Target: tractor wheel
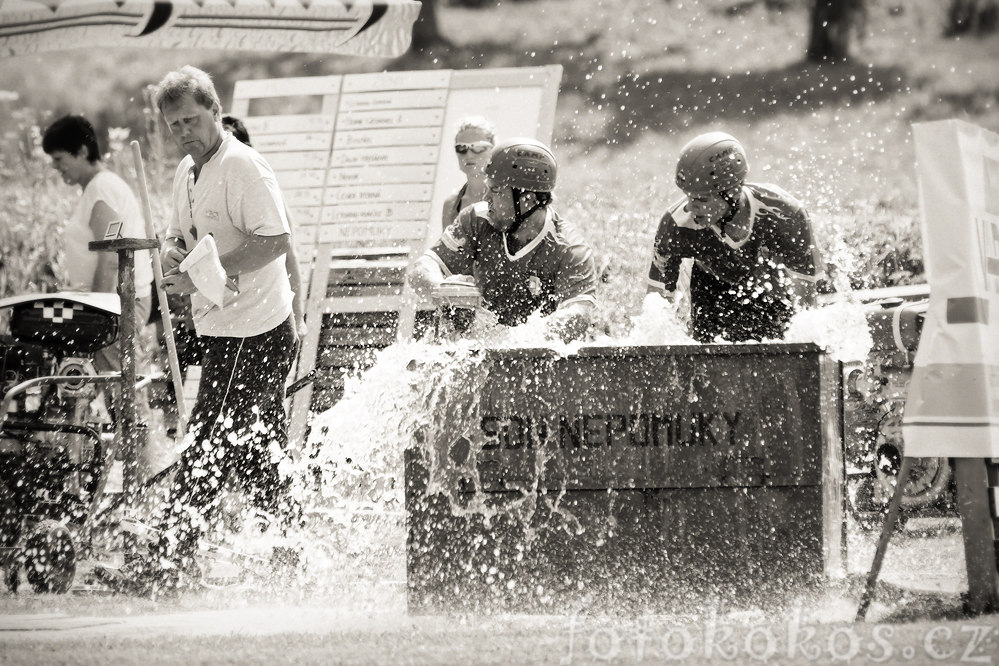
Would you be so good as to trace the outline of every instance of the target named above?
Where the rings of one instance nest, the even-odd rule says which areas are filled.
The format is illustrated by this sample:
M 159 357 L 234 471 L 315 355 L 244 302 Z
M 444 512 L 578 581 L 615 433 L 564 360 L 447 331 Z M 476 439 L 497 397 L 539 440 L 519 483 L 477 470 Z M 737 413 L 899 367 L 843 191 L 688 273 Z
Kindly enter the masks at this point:
M 64 593 L 68 591 L 73 581 L 76 569 L 75 550 L 69 530 L 59 522 L 52 520 L 44 520 L 37 524 L 25 543 L 23 553 L 26 578 L 36 593 Z
M 932 507 L 946 498 L 952 476 L 952 469 L 947 458 L 915 458 L 906 481 L 900 506 L 907 510 L 918 510 Z M 901 455 L 896 447 L 886 443 L 878 450 L 875 468 L 880 494 L 889 499 L 893 493 L 901 461 Z
M 878 503 L 874 496 L 874 484 L 878 482 L 872 474 L 871 476 L 853 480 L 849 484 L 847 494 L 848 509 L 859 527 L 866 532 L 879 530 L 883 527 L 888 511 L 888 503 Z M 896 529 L 903 529 L 910 515 L 903 509 L 899 513 L 896 524 Z

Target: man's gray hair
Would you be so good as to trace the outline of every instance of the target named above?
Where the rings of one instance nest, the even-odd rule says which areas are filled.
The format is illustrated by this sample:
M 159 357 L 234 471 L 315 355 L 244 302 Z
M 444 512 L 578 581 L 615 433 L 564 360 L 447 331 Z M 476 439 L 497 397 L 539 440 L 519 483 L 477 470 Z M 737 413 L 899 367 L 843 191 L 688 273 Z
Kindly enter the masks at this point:
M 199 104 L 208 109 L 221 111 L 221 105 L 219 97 L 209 74 L 202 70 L 192 66 L 188 65 L 176 71 L 172 71 L 165 76 L 156 87 L 153 96 L 153 102 L 162 113 L 164 106 L 170 106 L 179 102 L 185 97 L 189 96 Z

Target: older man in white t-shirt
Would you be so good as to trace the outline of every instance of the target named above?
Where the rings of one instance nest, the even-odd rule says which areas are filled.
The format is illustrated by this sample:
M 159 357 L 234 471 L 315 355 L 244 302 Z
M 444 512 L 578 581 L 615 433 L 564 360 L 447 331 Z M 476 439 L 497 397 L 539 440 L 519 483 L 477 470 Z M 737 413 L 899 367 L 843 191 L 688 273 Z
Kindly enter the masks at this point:
M 258 153 L 223 131 L 219 98 L 208 74 L 190 66 L 167 75 L 156 89 L 155 102 L 179 147 L 187 154 L 178 167 L 173 183 L 173 212 L 162 254 L 166 292 L 190 295 L 194 324 L 203 352 L 200 387 L 190 421 L 186 444 L 160 526 L 163 536 L 141 576 L 145 591 L 151 586 L 171 587 L 191 562 L 202 528 L 214 522 L 219 495 L 230 479 L 247 491 L 257 509 L 282 517 L 295 516 L 271 453 L 272 443 L 285 450 L 287 438 L 283 401 L 285 384 L 298 341 L 292 319 L 292 292 L 284 262 L 290 235 L 284 203 L 272 169 Z M 178 269 L 184 257 L 209 233 L 215 238 L 220 261 L 232 287 L 220 307 L 198 292 L 188 274 Z

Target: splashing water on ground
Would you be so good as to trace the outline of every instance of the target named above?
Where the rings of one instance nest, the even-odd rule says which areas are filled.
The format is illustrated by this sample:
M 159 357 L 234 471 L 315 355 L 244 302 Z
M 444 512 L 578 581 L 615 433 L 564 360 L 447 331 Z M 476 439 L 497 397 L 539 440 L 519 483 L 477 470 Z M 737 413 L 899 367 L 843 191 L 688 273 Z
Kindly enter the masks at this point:
M 430 478 L 428 492 L 449 495 L 460 477 L 476 476 L 475 455 L 484 442 L 474 442 L 463 464 L 439 457 L 431 443 L 457 440 L 476 422 L 479 400 L 491 366 L 486 349 L 520 349 L 544 347 L 564 356 L 579 347 L 549 338 L 545 321 L 538 315 L 516 329 L 500 326 L 486 313 L 482 313 L 462 339 L 396 344 L 379 352 L 373 365 L 362 373 L 346 377 L 342 400 L 314 420 L 302 457 L 295 463 L 286 463 L 281 473 L 293 479 L 293 492 L 307 516 L 304 527 L 290 538 L 308 564 L 310 587 L 322 580 L 333 581 L 342 576 L 345 562 L 356 574 L 365 568 L 373 575 L 384 574 L 387 560 L 401 561 L 405 542 L 404 497 L 405 450 L 418 447 L 428 455 Z M 491 513 L 481 498 L 474 502 L 454 503 L 455 513 Z M 258 544 L 243 543 L 257 550 L 268 541 L 259 531 L 245 530 L 246 534 L 258 534 Z
M 405 450 L 421 443 L 455 440 L 477 422 L 480 392 L 494 368 L 488 350 L 547 348 L 558 357 L 578 353 L 580 344 L 566 345 L 547 338 L 543 319 L 535 318 L 515 329 L 500 327 L 481 316 L 464 339 L 394 345 L 380 352 L 372 368 L 347 380 L 342 401 L 316 418 L 302 458 L 283 470 L 296 481 L 294 492 L 305 508 L 306 522 L 302 528 L 282 537 L 275 526 L 244 509 L 241 524 L 226 544 L 239 553 L 269 553 L 272 548 L 290 546 L 298 550 L 306 567 L 287 586 L 285 595 L 260 597 L 256 590 L 244 599 L 239 591 L 214 591 L 208 602 L 195 596 L 183 603 L 239 609 L 258 600 L 286 599 L 296 608 L 314 604 L 376 609 L 405 617 L 406 538 L 404 484 Z M 791 324 L 786 342 L 815 342 L 839 360 L 865 359 L 871 343 L 862 304 L 846 301 L 800 313 Z M 599 338 L 588 344 L 606 346 L 698 344 L 690 338 L 671 304 L 655 294 L 645 297 L 640 313 L 631 319 L 629 332 L 621 338 Z M 803 597 L 794 602 L 803 622 L 822 624 L 849 621 L 855 609 L 856 581 L 851 579 L 822 590 L 817 598 Z M 475 453 L 482 443 L 471 439 L 469 454 L 461 464 L 443 454 L 432 462 L 430 492 L 447 491 L 463 478 L 472 478 L 477 488 Z M 714 599 L 688 609 L 689 623 L 716 616 L 724 623 L 752 627 L 761 623 L 764 610 L 713 608 Z M 561 512 L 571 524 L 570 511 L 526 488 L 522 500 L 505 508 L 528 522 L 540 501 L 552 502 L 552 514 Z M 455 513 L 479 512 L 486 516 L 496 509 L 475 500 L 452 504 Z M 683 626 L 685 615 L 649 617 L 668 629 Z M 532 620 L 528 626 L 554 626 L 551 619 Z M 868 562 L 858 560 L 851 569 L 864 569 Z M 623 625 L 611 623 L 609 630 L 620 630 Z M 467 622 L 482 627 L 482 619 Z M 539 471 L 546 461 L 538 458 Z
M 421 449 L 429 469 L 428 494 L 438 493 L 450 498 L 454 515 L 482 514 L 487 522 L 498 510 L 484 501 L 475 458 L 485 442 L 467 433 L 476 431 L 481 393 L 493 365 L 487 350 L 544 348 L 561 357 L 578 352 L 581 343 L 566 345 L 547 336 L 544 318 L 535 316 L 519 328 L 498 327 L 488 314 L 481 312 L 464 338 L 394 345 L 379 352 L 372 368 L 346 379 L 343 399 L 315 418 L 303 457 L 282 471 L 295 480 L 294 491 L 307 516 L 305 528 L 294 539 L 310 567 L 310 584 L 335 574 L 347 560 L 355 572 L 365 568 L 374 576 L 384 573 L 386 560 L 395 560 L 392 570 L 398 571 L 404 555 L 405 533 L 404 469 L 406 449 Z M 843 302 L 798 314 L 790 326 L 787 342 L 816 342 L 839 360 L 864 359 L 871 344 L 862 305 Z M 629 333 L 621 339 L 597 338 L 591 345 L 694 345 L 673 305 L 656 294 L 646 295 L 640 313 L 632 318 Z M 530 522 L 540 495 L 525 487 L 521 499 L 502 508 Z M 457 441 L 466 435 L 467 452 L 457 459 L 432 443 Z M 475 497 L 457 501 L 453 490 L 463 482 L 476 490 Z M 537 447 L 539 472 L 546 466 L 544 447 Z M 541 495 L 541 500 L 555 505 L 545 507 L 559 513 L 558 496 L 551 500 Z

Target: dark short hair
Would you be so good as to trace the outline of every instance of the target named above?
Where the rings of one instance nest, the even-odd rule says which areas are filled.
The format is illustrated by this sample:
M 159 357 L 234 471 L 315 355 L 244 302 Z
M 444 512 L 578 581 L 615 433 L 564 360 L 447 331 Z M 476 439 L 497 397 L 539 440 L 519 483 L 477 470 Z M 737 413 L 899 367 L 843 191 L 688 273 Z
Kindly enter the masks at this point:
M 227 127 L 234 137 L 241 142 L 249 146 L 252 146 L 248 132 L 244 124 L 239 118 L 229 115 L 222 116 L 222 123 L 224 127 Z
M 89 162 L 94 163 L 101 160 L 101 155 L 93 125 L 85 117 L 78 115 L 67 115 L 56 120 L 45 130 L 42 140 L 42 148 L 46 154 L 51 155 L 57 151 L 63 151 L 75 155 L 84 147 L 87 149 L 87 158 Z
M 180 102 L 184 97 L 189 96 L 200 105 L 212 111 L 221 110 L 221 105 L 217 92 L 209 74 L 193 66 L 187 65 L 176 71 L 168 73 L 155 88 L 153 98 L 155 106 L 162 112 L 165 106 L 169 106 Z

